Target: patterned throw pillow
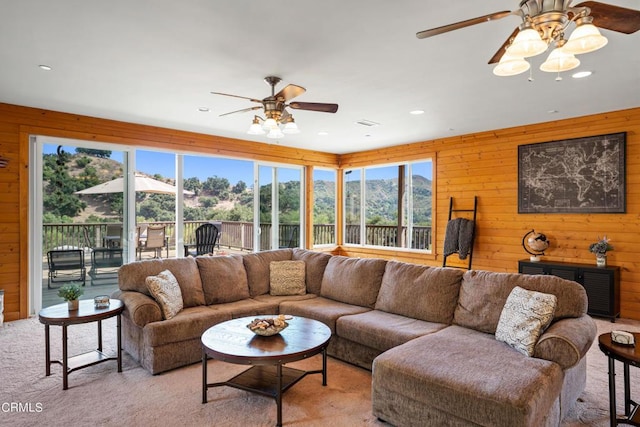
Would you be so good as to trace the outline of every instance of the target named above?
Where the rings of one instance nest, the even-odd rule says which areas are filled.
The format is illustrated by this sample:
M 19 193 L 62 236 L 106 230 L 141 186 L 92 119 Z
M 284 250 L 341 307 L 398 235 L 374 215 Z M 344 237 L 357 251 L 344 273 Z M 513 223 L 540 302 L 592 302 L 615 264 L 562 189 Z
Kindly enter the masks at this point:
M 301 260 L 295 261 L 274 261 L 270 262 L 270 295 L 306 295 L 305 268 L 305 262 Z
M 557 302 L 556 295 L 526 290 L 517 286 L 510 292 L 500 316 L 495 336 L 497 340 L 504 342 L 523 354 L 529 356 L 533 356 L 535 346 L 540 336 L 552 321 Z
M 183 302 L 181 290 L 176 278 L 169 270 L 165 270 L 154 276 L 149 276 L 144 280 L 149 291 L 161 307 L 164 318 L 168 320 L 172 318 L 183 309 Z

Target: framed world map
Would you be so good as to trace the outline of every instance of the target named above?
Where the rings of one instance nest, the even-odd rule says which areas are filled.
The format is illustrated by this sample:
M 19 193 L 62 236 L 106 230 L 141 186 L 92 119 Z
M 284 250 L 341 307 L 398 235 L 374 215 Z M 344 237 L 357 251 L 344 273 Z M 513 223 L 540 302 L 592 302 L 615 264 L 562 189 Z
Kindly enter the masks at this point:
M 518 147 L 518 213 L 625 213 L 626 209 L 625 158 L 626 132 L 542 143 L 522 145 Z

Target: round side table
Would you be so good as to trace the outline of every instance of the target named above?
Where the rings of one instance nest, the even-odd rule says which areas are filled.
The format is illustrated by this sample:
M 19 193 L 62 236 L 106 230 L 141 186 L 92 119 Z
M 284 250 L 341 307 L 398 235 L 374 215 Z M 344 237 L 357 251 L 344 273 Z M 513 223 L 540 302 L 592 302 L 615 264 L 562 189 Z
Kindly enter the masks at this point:
M 639 404 L 631 399 L 629 366 L 640 367 L 640 333 L 633 333 L 634 336 L 635 346 L 618 344 L 612 341 L 610 333 L 600 334 L 598 340 L 600 349 L 608 358 L 609 395 L 610 403 L 610 424 L 612 427 L 621 424 L 627 424 L 636 426 L 640 426 L 640 417 Z M 625 406 L 625 412 L 624 417 L 618 417 L 616 413 L 615 380 L 615 359 L 623 363 Z

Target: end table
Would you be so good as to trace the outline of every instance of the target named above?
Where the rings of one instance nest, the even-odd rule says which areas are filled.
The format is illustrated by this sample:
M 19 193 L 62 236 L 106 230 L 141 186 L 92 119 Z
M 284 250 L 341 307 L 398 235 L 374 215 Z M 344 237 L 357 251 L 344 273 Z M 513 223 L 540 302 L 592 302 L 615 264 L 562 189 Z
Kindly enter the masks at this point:
M 618 344 L 612 341 L 610 333 L 600 334 L 598 340 L 600 349 L 608 358 L 609 393 L 610 405 L 610 425 L 613 427 L 619 424 L 627 424 L 636 426 L 640 426 L 640 417 L 639 404 L 631 399 L 629 366 L 640 367 L 640 333 L 633 333 L 634 336 L 635 346 L 624 345 Z M 615 359 L 623 363 L 625 407 L 624 417 L 617 417 L 616 410 L 615 379 Z

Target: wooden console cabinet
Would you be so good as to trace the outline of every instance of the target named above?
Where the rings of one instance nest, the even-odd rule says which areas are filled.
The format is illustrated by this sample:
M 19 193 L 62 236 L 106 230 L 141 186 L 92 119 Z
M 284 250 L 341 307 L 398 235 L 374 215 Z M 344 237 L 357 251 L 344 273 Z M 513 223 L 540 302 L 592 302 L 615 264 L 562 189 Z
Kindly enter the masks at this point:
M 588 298 L 588 314 L 596 316 L 608 317 L 613 323 L 620 313 L 619 267 L 614 266 L 600 267 L 583 264 L 548 261 L 533 262 L 529 260 L 519 260 L 519 273 L 526 274 L 549 274 L 580 283 L 585 288 Z

